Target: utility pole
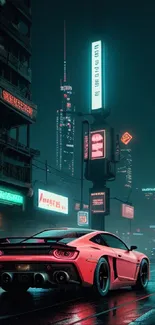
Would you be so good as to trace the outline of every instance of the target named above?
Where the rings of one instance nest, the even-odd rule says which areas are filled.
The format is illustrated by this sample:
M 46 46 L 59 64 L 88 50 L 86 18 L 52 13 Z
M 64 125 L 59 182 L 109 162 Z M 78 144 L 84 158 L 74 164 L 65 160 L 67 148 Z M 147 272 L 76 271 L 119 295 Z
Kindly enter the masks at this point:
M 81 193 L 80 208 L 82 212 L 83 208 L 83 198 L 84 182 L 84 136 L 85 126 L 87 126 L 88 137 L 89 139 L 89 133 L 90 125 L 88 120 L 83 120 L 82 123 L 81 140 Z
M 46 159 L 45 164 L 45 180 L 47 186 L 48 180 L 48 164 Z

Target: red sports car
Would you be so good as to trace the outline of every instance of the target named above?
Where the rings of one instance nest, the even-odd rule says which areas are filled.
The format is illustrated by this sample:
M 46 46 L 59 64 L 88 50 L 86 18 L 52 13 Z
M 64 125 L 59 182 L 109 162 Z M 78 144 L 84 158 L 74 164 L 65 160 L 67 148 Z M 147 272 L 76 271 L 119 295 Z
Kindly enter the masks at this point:
M 149 279 L 149 260 L 147 256 L 141 253 L 133 251 L 138 247 L 134 246 L 128 247 L 123 241 L 112 233 L 88 229 L 63 228 L 51 229 L 45 230 L 30 237 L 25 238 L 13 237 L 0 239 L 0 285 L 5 291 L 18 290 L 26 290 L 30 287 L 45 288 L 58 287 L 62 288 L 71 285 L 79 285 L 85 287 L 92 287 L 99 296 L 105 296 L 110 289 L 126 286 L 132 286 L 133 288 L 146 289 Z

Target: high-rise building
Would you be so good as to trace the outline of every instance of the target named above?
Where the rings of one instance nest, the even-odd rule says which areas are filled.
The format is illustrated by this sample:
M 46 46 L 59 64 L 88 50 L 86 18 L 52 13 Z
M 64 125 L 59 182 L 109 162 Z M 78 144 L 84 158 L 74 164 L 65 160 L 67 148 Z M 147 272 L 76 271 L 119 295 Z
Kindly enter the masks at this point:
M 4 1 L 0 0 L 0 5 L 0 118 L 0 199 L 0 203 L 15 203 L 19 204 L 23 202 L 22 198 L 20 196 L 13 194 L 13 189 L 21 191 L 25 188 L 26 192 L 31 187 L 32 177 L 32 160 L 34 156 L 39 155 L 39 152 L 30 148 L 30 125 L 36 121 L 37 107 L 31 100 L 31 69 L 30 65 L 31 55 L 31 27 L 32 21 L 30 0 L 8 0 Z M 20 132 L 22 126 L 25 131 L 25 142 L 24 144 L 20 142 Z
M 65 22 L 64 24 L 64 73 L 63 80 L 60 81 L 61 103 L 61 107 L 57 110 L 56 115 L 56 164 L 57 168 L 67 173 L 72 176 L 74 175 L 74 148 L 75 128 L 75 107 L 73 101 L 73 97 L 74 95 L 72 90 L 72 86 L 68 84 L 67 76 L 66 61 L 66 33 Z
M 121 142 L 120 157 L 120 162 L 117 169 L 118 179 L 120 185 L 120 189 L 122 189 L 122 193 L 125 198 L 127 199 L 131 192 L 132 188 L 132 151 L 128 144 L 126 145 L 122 143 Z

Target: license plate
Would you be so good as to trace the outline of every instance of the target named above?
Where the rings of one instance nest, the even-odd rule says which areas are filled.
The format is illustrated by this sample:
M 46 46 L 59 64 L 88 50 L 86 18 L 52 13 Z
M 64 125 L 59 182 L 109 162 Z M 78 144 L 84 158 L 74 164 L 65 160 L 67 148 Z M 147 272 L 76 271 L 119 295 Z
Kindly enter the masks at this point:
M 23 265 L 16 265 L 16 269 L 19 271 L 29 271 L 30 269 L 30 265 L 26 264 L 21 264 Z

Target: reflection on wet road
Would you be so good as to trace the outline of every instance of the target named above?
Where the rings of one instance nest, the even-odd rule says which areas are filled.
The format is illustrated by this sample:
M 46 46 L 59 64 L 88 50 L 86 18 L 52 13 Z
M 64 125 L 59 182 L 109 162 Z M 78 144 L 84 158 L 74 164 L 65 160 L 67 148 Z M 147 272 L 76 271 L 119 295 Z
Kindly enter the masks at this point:
M 147 292 L 136 292 L 128 288 L 110 292 L 108 297 L 97 300 L 92 296 L 84 294 L 81 291 L 60 293 L 52 290 L 45 290 L 33 289 L 19 297 L 15 294 L 11 295 L 1 290 L 0 299 L 0 324 L 19 325 L 52 325 L 50 324 L 59 325 L 67 324 L 71 325 L 75 324 L 80 325 L 124 325 L 155 324 L 155 312 L 154 308 L 155 304 L 155 264 L 151 266 L 151 278 Z

